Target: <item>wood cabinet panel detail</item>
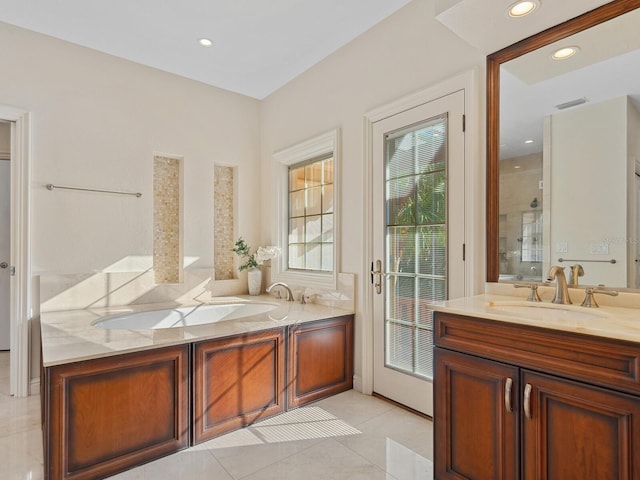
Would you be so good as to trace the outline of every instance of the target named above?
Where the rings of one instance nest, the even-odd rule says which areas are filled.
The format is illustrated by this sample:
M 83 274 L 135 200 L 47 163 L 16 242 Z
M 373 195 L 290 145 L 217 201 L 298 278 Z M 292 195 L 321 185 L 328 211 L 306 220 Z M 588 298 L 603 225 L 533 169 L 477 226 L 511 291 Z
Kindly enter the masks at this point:
M 637 374 L 640 345 L 591 336 L 586 336 L 468 317 L 462 317 L 436 312 L 434 332 L 436 348 L 434 385 L 435 397 L 434 421 L 435 479 L 476 480 L 510 478 L 528 480 L 640 480 L 640 465 L 636 460 L 640 444 L 640 399 Z M 504 459 L 511 470 L 494 470 Z
M 284 411 L 284 340 L 283 329 L 204 342 L 195 345 L 194 354 L 194 443 L 198 443 Z
M 434 444 L 434 455 L 436 459 L 436 478 L 447 479 L 472 478 L 476 480 L 504 480 L 516 478 L 519 467 L 517 446 L 518 428 L 519 424 L 517 411 L 518 369 L 512 366 L 436 348 L 435 352 L 436 376 L 439 385 L 434 402 L 434 415 L 438 420 L 435 424 L 435 437 L 441 440 Z M 509 392 L 509 400 L 504 399 Z
M 631 466 L 640 444 L 640 398 L 580 383 L 557 379 L 551 376 L 524 371 L 522 383 L 532 385 L 531 402 L 531 418 L 523 418 L 523 480 L 564 479 L 568 480 L 601 479 L 634 480 L 640 478 L 640 468 Z
M 45 478 L 52 480 L 79 480 L 103 478 L 148 462 L 300 405 L 352 388 L 353 368 L 353 314 L 340 317 L 200 342 L 47 367 L 41 366 L 41 393 Z
M 434 329 L 434 343 L 440 346 L 475 354 L 480 356 L 577 379 L 640 394 L 640 348 L 633 343 L 554 330 L 517 325 L 478 318 L 439 314 L 439 320 Z
M 296 407 L 324 397 L 350 389 L 353 385 L 353 316 L 349 315 L 332 319 L 297 325 L 290 327 L 288 335 L 289 352 L 288 365 L 288 407 Z
M 46 376 L 48 383 L 47 405 L 48 411 L 45 426 L 46 472 L 51 479 L 91 479 L 113 474 L 133 466 L 188 447 L 188 346 L 180 346 L 51 367 Z

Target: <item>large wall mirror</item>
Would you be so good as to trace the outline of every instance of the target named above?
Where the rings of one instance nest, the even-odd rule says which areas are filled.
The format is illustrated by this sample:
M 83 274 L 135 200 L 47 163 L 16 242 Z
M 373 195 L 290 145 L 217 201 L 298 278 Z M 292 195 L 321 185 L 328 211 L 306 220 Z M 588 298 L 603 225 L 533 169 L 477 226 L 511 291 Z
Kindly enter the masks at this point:
M 619 288 L 640 289 L 640 0 L 617 0 L 490 55 L 487 60 L 487 281 L 544 281 L 552 264 L 565 266 L 568 278 L 573 265 L 581 265 L 583 269 L 573 268 L 579 285 L 602 285 Z M 554 52 L 571 47 L 576 49 L 563 60 L 554 58 Z

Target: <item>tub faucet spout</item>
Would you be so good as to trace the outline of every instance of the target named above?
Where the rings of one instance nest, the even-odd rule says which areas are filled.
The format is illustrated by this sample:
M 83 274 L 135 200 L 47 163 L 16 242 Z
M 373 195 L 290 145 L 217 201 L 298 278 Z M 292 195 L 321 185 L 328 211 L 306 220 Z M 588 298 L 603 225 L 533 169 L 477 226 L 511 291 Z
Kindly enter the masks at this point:
M 266 293 L 270 293 L 273 288 L 276 287 L 281 287 L 285 289 L 287 293 L 287 301 L 294 301 L 294 296 L 289 286 L 282 282 L 276 282 L 272 284 L 266 289 Z

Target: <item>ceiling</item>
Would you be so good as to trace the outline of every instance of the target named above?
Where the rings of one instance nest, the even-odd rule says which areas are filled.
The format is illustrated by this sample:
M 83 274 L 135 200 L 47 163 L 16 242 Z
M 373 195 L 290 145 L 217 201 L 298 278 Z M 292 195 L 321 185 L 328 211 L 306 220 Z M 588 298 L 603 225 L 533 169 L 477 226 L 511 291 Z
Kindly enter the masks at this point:
M 500 93 L 501 97 L 500 126 L 500 158 L 512 158 L 543 151 L 543 117 L 561 112 L 557 105 L 584 98 L 587 103 L 570 108 L 578 110 L 602 101 L 625 96 L 629 97 L 640 112 L 640 37 L 637 32 L 640 21 L 639 9 L 544 47 L 501 65 Z M 560 62 L 550 59 L 556 49 L 570 45 L 578 46 L 580 50 L 575 56 Z
M 409 0 L 110 0 L 0 0 L 0 21 L 48 35 L 142 64 L 255 98 L 262 99 L 407 4 Z M 198 40 L 202 37 L 212 39 L 214 46 L 206 48 L 199 45 Z
M 411 0 L 249 0 L 109 0 L 0 0 L 0 21 L 45 34 L 139 63 L 258 99 L 264 98 L 410 2 Z M 603 4 L 609 0 L 544 0 L 533 14 L 521 19 L 511 19 L 504 13 L 513 0 L 412 0 L 433 2 L 434 17 L 470 45 L 487 54 Z M 207 49 L 199 45 L 198 38 L 210 38 L 215 44 Z
M 529 15 L 518 19 L 510 18 L 507 14 L 507 10 L 516 0 L 433 0 L 435 5 L 435 14 L 437 19 L 469 44 L 475 47 L 485 54 L 490 54 L 514 43 L 607 3 L 612 0 L 539 0 L 540 6 Z

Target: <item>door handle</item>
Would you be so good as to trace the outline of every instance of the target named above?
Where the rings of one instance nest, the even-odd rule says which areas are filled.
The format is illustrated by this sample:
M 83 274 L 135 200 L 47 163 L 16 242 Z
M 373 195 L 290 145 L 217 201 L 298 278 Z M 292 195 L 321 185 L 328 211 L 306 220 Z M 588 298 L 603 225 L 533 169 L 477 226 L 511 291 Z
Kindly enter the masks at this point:
M 374 268 L 374 264 L 372 261 L 371 270 L 371 281 L 376 289 L 376 294 L 381 294 L 382 290 L 382 265 L 381 260 L 375 260 L 375 270 Z
M 504 398 L 506 411 L 510 413 L 511 412 L 513 411 L 511 397 L 512 399 L 512 389 L 513 381 L 511 378 L 507 378 L 505 385 L 505 389 Z
M 532 419 L 531 402 L 531 397 L 532 385 L 527 383 L 524 390 L 524 412 L 527 419 Z

